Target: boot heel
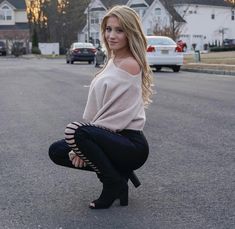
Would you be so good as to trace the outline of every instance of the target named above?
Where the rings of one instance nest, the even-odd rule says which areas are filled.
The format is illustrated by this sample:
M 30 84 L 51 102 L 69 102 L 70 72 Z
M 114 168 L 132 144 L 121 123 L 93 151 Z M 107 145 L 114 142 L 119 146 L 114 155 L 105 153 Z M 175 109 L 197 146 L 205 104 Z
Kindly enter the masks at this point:
M 134 172 L 133 170 L 131 173 L 130 171 L 129 178 L 133 184 L 136 188 L 140 186 L 141 184 L 138 178 Z
M 120 205 L 123 206 L 127 206 L 128 204 L 128 186 L 126 189 L 122 191 L 119 198 L 120 200 Z

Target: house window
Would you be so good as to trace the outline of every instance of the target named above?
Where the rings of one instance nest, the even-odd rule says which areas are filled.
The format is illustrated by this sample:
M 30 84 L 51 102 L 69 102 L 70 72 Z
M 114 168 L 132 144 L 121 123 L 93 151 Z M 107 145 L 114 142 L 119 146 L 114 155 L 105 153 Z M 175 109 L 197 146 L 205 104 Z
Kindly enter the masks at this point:
M 99 24 L 99 18 L 91 18 L 91 24 Z
M 141 18 L 144 16 L 146 10 L 143 8 L 137 7 L 139 8 L 133 8 L 136 12 Z
M 215 18 L 215 14 L 213 14 L 215 13 L 211 14 L 211 19 L 214 20 Z
M 161 15 L 161 9 L 160 8 L 156 8 L 155 11 L 156 16 L 157 15 Z
M 147 31 L 147 35 L 153 35 L 153 31 L 152 28 L 148 28 Z
M 193 35 L 193 38 L 203 38 L 203 35 Z
M 182 34 L 181 33 L 180 38 L 185 38 L 185 39 L 190 37 L 190 35 L 186 34 Z
M 5 5 L 1 8 L 0 9 L 0 20 L 2 20 L 7 21 L 12 20 L 12 10 L 6 5 Z
M 90 15 L 90 23 L 93 24 L 99 24 L 99 16 L 98 12 L 92 12 Z

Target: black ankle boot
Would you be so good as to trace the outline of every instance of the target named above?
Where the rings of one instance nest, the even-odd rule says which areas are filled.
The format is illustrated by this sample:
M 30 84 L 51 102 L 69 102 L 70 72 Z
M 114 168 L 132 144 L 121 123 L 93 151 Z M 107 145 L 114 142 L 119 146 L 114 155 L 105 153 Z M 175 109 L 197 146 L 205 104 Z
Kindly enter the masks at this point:
M 80 127 L 76 130 L 75 135 L 75 142 L 81 152 L 81 158 L 92 168 L 93 168 L 99 178 L 103 184 L 103 189 L 101 194 L 99 198 L 90 204 L 90 208 L 94 209 L 109 208 L 116 199 L 120 199 L 120 205 L 124 206 L 128 205 L 128 187 L 127 182 L 116 169 L 99 146 L 93 141 L 92 137 L 90 137 L 89 132 L 85 127 Z
M 141 184 L 138 178 L 134 172 L 135 171 L 122 171 L 121 174 L 125 179 L 128 183 L 128 181 L 129 179 L 136 188 L 140 186 Z
M 138 178 L 134 172 L 135 171 L 131 171 L 128 175 L 129 178 L 133 184 L 136 188 L 140 186 L 141 184 Z
M 89 206 L 92 209 L 100 209 L 109 208 L 117 198 L 118 199 L 120 200 L 120 205 L 123 206 L 127 206 L 128 204 L 128 186 L 126 182 L 126 181 L 123 180 L 122 182 L 115 184 L 103 184 L 103 188 L 102 192 L 100 196 L 97 200 L 92 201 Z

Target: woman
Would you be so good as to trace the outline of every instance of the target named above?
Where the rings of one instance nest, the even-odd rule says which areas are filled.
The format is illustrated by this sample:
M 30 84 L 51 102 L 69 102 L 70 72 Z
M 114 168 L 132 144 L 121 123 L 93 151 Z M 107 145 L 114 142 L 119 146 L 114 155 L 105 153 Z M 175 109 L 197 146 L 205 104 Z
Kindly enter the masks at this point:
M 85 170 L 95 171 L 98 177 L 103 184 L 103 189 L 99 198 L 91 202 L 89 207 L 93 209 L 109 208 L 116 199 L 120 199 L 120 205 L 124 206 L 128 205 L 128 187 L 127 183 L 130 172 L 139 168 L 144 164 L 147 159 L 149 151 L 148 144 L 142 131 L 145 123 L 145 114 L 144 107 L 150 103 L 150 97 L 152 93 L 151 87 L 152 83 L 150 75 L 151 71 L 146 61 L 146 51 L 147 45 L 145 37 L 140 24 L 140 20 L 135 11 L 126 6 L 115 6 L 107 12 L 103 19 L 101 26 L 102 38 L 106 47 L 108 60 L 106 64 L 103 68 L 96 76 L 91 83 L 87 102 L 83 116 L 87 123 L 75 122 L 69 123 L 65 130 L 65 139 L 54 143 L 50 146 L 49 153 L 50 158 L 57 164 L 64 166 Z

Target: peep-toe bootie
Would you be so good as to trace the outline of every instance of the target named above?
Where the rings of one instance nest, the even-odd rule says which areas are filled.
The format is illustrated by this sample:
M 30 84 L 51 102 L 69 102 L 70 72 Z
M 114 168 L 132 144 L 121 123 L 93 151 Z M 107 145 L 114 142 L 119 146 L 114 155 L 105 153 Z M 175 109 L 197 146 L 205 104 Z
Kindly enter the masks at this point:
M 127 206 L 128 204 L 128 186 L 126 182 L 124 180 L 121 184 L 111 185 L 104 184 L 102 192 L 99 198 L 91 202 L 89 206 L 92 209 L 102 209 L 109 208 L 117 198 L 118 199 L 120 200 L 120 205 L 123 206 Z

